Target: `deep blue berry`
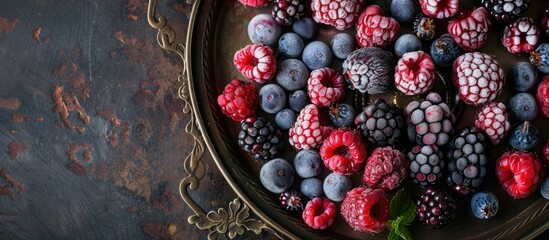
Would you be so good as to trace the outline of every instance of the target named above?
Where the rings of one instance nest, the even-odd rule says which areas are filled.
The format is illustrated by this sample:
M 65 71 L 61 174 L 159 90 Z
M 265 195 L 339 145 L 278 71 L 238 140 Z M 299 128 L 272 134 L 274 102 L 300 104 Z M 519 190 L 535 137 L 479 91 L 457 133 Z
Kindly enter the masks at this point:
M 295 58 L 300 56 L 302 52 L 304 47 L 304 43 L 301 37 L 298 35 L 294 33 L 284 33 L 280 38 L 278 42 L 278 51 L 287 57 Z
M 508 73 L 508 79 L 511 83 L 512 87 L 517 91 L 522 92 L 530 91 L 529 90 L 536 86 L 538 78 L 538 74 L 537 70 L 534 65 L 529 62 L 518 62 L 514 64 Z
M 289 94 L 289 98 L 288 99 L 290 108 L 296 112 L 300 112 L 310 101 L 308 94 L 305 91 L 301 90 L 297 90 Z
M 511 129 L 509 137 L 509 144 L 514 148 L 521 151 L 529 150 L 535 147 L 539 141 L 539 131 L 534 126 L 530 124 L 527 120 L 526 122 L 516 125 Z
M 434 41 L 433 42 L 430 48 L 430 54 L 434 62 L 438 65 L 444 67 L 448 67 L 452 65 L 454 60 L 461 54 L 461 50 L 457 44 L 453 39 L 453 38 L 448 35 L 444 35 Z
M 512 97 L 509 101 L 509 110 L 516 119 L 520 121 L 530 121 L 536 118 L 539 112 L 539 108 L 536 102 L 536 98 L 532 95 L 528 93 L 518 93 Z
M 294 32 L 306 40 L 312 39 L 316 34 L 318 28 L 318 24 L 310 17 L 303 17 L 298 20 L 294 21 L 292 25 L 293 32 Z
M 324 180 L 323 186 L 323 190 L 326 197 L 334 202 L 338 202 L 342 201 L 345 197 L 348 191 L 350 191 L 352 187 L 352 183 L 350 178 L 348 176 L 342 175 L 335 173 L 330 173 Z
M 323 194 L 322 181 L 317 178 L 312 177 L 314 178 L 309 178 L 305 179 L 301 182 L 300 189 L 301 193 L 306 196 L 312 199 L 312 198 L 322 196 Z
M 549 200 L 549 177 L 546 177 L 544 181 L 542 183 L 540 187 L 540 191 L 542 195 L 545 199 Z
M 395 43 L 395 54 L 399 57 L 408 52 L 416 51 L 421 50 L 422 46 L 421 40 L 416 36 L 412 34 L 405 34 L 401 36 L 400 36 Z
M 292 166 L 289 162 L 285 160 L 280 158 L 276 158 L 269 161 L 263 165 L 260 171 L 260 180 L 263 186 L 269 191 L 275 193 L 281 193 L 288 189 L 293 183 L 295 174 L 294 170 Z
M 309 76 L 309 71 L 303 62 L 297 59 L 286 59 L 280 63 L 277 70 L 276 79 L 277 83 L 284 89 L 288 91 L 294 91 L 305 87 L 307 83 Z
M 308 178 L 316 176 L 322 172 L 324 165 L 318 151 L 310 149 L 308 150 L 300 150 L 294 158 L 293 164 L 297 175 L 303 178 Z
M 317 69 L 325 67 L 329 67 L 332 61 L 332 52 L 329 46 L 323 42 L 319 41 L 313 41 L 305 46 L 304 51 L 303 49 L 302 59 L 306 66 L 311 70 Z
M 415 1 L 413 0 L 392 0 L 390 7 L 391 15 L 396 20 L 401 23 L 411 22 L 414 18 L 417 10 L 417 6 Z
M 252 18 L 248 25 L 248 34 L 251 41 L 255 44 L 264 44 L 272 46 L 276 44 L 282 32 L 281 26 L 277 24 L 270 14 L 259 14 Z
M 260 104 L 261 107 L 265 112 L 274 114 L 283 109 L 286 103 L 286 95 L 283 89 L 279 86 L 275 84 L 267 84 L 262 87 L 259 92 Z
M 331 122 L 334 126 L 339 128 L 344 127 L 349 127 L 354 120 L 356 113 L 355 108 L 350 105 L 346 103 L 341 103 L 334 106 L 331 106 L 329 112 L 329 118 Z
M 549 74 L 549 44 L 547 43 L 542 43 L 537 47 L 535 51 L 533 51 L 530 55 L 530 60 L 533 65 L 537 67 L 538 70 L 544 74 Z
M 480 192 L 474 194 L 471 199 L 470 206 L 471 210 L 475 217 L 482 219 L 488 219 L 492 217 L 497 213 L 499 206 L 499 202 L 497 197 L 493 193 L 484 191 Z
M 356 49 L 356 41 L 354 37 L 350 34 L 346 33 L 338 33 L 333 37 L 331 41 L 331 45 L 332 51 L 335 56 L 340 59 L 346 59 L 349 53 L 350 53 Z
M 285 131 L 286 130 L 290 129 L 292 125 L 296 120 L 296 115 L 294 111 L 290 109 L 284 109 L 276 113 L 275 118 L 275 123 L 280 129 Z

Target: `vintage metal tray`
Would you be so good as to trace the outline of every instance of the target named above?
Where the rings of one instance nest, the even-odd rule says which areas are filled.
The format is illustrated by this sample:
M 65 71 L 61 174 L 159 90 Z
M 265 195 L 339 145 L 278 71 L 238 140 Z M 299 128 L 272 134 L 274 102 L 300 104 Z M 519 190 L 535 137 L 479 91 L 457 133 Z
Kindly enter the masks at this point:
M 235 140 L 239 129 L 239 124 L 225 117 L 217 106 L 216 99 L 226 83 L 235 78 L 244 79 L 233 66 L 232 59 L 235 52 L 250 43 L 247 33 L 247 24 L 252 17 L 260 12 L 269 12 L 268 8 L 256 8 L 244 7 L 235 0 L 188 0 L 189 4 L 193 4 L 186 43 L 176 42 L 176 33 L 170 26 L 167 19 L 156 12 L 157 0 L 149 0 L 148 20 L 152 27 L 158 30 L 158 42 L 162 48 L 179 54 L 183 58 L 184 70 L 178 77 L 182 85 L 179 91 L 181 99 L 186 103 L 183 111 L 191 114 L 191 119 L 187 126 L 187 130 L 196 141 L 192 153 L 185 159 L 185 174 L 180 186 L 180 192 L 183 199 L 196 214 L 189 217 L 189 222 L 196 225 L 201 229 L 210 230 L 208 238 L 233 238 L 247 231 L 253 231 L 258 234 L 265 230 L 270 231 L 280 238 L 303 239 L 386 239 L 388 231 L 375 235 L 369 235 L 354 231 L 341 218 L 329 230 L 321 231 L 313 230 L 304 224 L 299 214 L 289 213 L 278 206 L 277 197 L 263 188 L 258 177 L 260 163 L 252 159 L 240 149 Z M 501 204 L 499 214 L 492 220 L 478 220 L 474 218 L 467 207 L 461 207 L 457 217 L 452 224 L 440 230 L 432 230 L 415 221 L 410 230 L 416 239 L 503 239 L 532 238 L 549 228 L 549 201 L 543 199 L 538 192 L 527 198 L 515 201 L 505 193 L 492 176 L 484 186 L 499 195 Z M 210 151 L 220 171 L 238 196 L 227 208 L 206 212 L 191 198 L 189 192 L 199 187 L 199 183 L 206 171 L 201 159 L 206 147 Z M 513 55 L 506 52 L 499 42 L 502 26 L 495 26 L 484 51 L 496 55 L 506 71 L 517 60 L 527 60 L 527 55 Z M 478 108 L 467 106 L 462 110 L 458 128 L 471 123 Z M 537 18 L 549 3 L 543 1 L 535 1 L 528 14 Z M 320 39 L 327 40 L 337 32 L 334 28 L 321 27 L 319 33 Z M 547 121 L 538 119 L 534 123 L 543 130 L 542 141 L 548 138 Z M 490 156 L 494 162 L 502 151 L 511 148 L 505 145 L 491 150 Z M 512 90 L 507 89 L 497 100 L 506 102 Z M 468 206 L 468 197 L 462 197 L 459 202 L 460 206 Z M 377 2 L 386 10 L 390 1 L 385 0 Z M 290 157 L 296 152 L 289 150 L 284 157 Z M 462 1 L 462 5 L 470 5 L 469 1 Z M 447 76 L 448 72 L 441 71 L 442 76 Z M 398 94 L 390 97 L 400 100 Z M 286 143 L 286 150 L 291 147 Z M 370 4 L 377 1 L 367 1 Z M 450 94 L 443 89 L 444 94 Z

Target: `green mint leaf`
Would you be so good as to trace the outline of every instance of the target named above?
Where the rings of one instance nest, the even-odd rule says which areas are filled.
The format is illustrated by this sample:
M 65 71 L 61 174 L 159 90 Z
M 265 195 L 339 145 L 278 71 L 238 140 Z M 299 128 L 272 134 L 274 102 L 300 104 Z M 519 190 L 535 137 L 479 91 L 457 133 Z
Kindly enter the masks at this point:
M 389 233 L 388 238 L 388 240 L 401 240 L 402 238 L 397 234 L 395 230 L 391 230 Z
M 406 225 L 410 225 L 411 223 L 414 219 L 416 215 L 417 205 L 411 200 L 409 200 L 405 211 L 403 212 L 401 216 L 403 217 L 402 224 Z
M 409 204 L 411 197 L 410 193 L 407 189 L 403 188 L 401 188 L 390 201 L 390 211 L 391 219 L 395 219 L 403 214 L 405 210 L 409 208 Z
M 405 240 L 413 240 L 412 236 L 407 227 L 403 226 L 401 228 L 397 229 L 395 229 L 395 233 L 401 238 Z

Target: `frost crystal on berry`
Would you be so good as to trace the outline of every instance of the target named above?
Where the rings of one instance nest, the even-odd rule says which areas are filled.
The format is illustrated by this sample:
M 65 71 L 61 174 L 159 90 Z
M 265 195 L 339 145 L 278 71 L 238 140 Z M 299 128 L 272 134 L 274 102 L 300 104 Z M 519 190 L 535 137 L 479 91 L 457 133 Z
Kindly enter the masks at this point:
M 356 22 L 358 14 L 361 12 L 363 5 L 365 1 L 363 0 L 311 0 L 311 7 L 313 18 L 316 22 L 334 26 L 337 30 L 343 30 L 352 26 Z
M 433 87 L 435 78 L 435 67 L 432 58 L 426 53 L 422 51 L 405 53 L 398 62 L 395 71 L 395 84 L 397 89 L 407 95 L 413 95 L 425 93 Z
M 425 15 L 438 19 L 442 19 L 451 17 L 455 15 L 458 11 L 459 7 L 459 0 L 420 0 L 419 2 L 422 10 Z
M 357 43 L 362 47 L 385 47 L 394 42 L 398 36 L 399 24 L 394 18 L 384 16 L 380 7 L 376 5 L 371 5 L 362 12 L 357 23 Z
M 488 14 L 485 8 L 481 7 L 476 9 L 471 12 L 464 12 L 460 13 L 457 17 L 449 22 L 447 29 L 450 35 L 460 47 L 467 51 L 472 51 L 477 50 L 483 47 L 486 42 L 488 35 L 488 31 L 490 26 L 490 22 Z
M 484 107 L 478 114 L 477 120 L 475 122 L 476 127 L 483 130 L 489 137 L 494 145 L 499 144 L 506 136 L 510 128 L 510 124 L 508 120 L 508 114 L 506 110 L 506 106 L 502 103 L 498 102 L 492 102 L 484 106 Z
M 535 50 L 535 47 L 539 41 L 540 32 L 535 23 L 533 19 L 524 17 L 515 21 L 506 27 L 502 38 L 502 42 L 509 52 L 514 53 L 531 52 Z
M 341 101 L 345 97 L 345 93 L 346 87 L 345 80 L 343 75 L 330 68 L 320 68 L 322 69 L 317 69 L 311 72 L 308 81 L 308 94 L 312 103 L 320 107 L 326 107 Z
M 256 44 L 254 45 L 249 45 L 242 49 L 236 52 L 234 57 L 233 62 L 239 72 L 241 72 L 246 78 L 251 80 L 257 83 L 262 84 L 269 80 L 275 76 L 277 67 L 275 58 L 272 50 L 269 46 L 260 44 Z
M 393 84 L 394 72 L 396 63 L 396 59 L 391 52 L 375 47 L 371 47 L 367 48 L 361 48 L 351 52 L 343 63 L 343 71 L 352 88 L 357 90 L 362 93 L 374 94 L 387 92 Z
M 331 133 L 332 128 L 328 126 L 322 126 L 320 122 L 319 116 L 319 110 L 317 106 L 313 104 L 308 104 L 305 108 L 301 110 L 299 115 L 296 121 L 293 126 L 289 131 L 289 143 L 297 149 L 310 149 L 319 147 L 327 136 Z

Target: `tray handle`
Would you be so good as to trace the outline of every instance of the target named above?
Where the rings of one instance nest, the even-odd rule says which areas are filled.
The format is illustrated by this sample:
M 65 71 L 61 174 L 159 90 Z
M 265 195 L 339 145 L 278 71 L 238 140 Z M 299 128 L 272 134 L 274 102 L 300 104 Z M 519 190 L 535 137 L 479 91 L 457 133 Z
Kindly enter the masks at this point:
M 188 218 L 188 222 L 195 225 L 202 230 L 209 230 L 208 239 L 232 239 L 249 231 L 259 234 L 264 230 L 270 231 L 276 236 L 280 238 L 280 236 L 262 221 L 254 218 L 250 215 L 250 208 L 238 197 L 229 203 L 228 210 L 224 208 L 220 208 L 216 211 L 211 211 L 207 213 L 199 206 L 189 194 L 189 190 L 196 190 L 199 186 L 200 181 L 204 176 L 206 171 L 205 164 L 201 161 L 205 151 L 205 144 L 197 123 L 193 105 L 190 98 L 189 79 L 187 73 L 189 59 L 186 56 L 186 47 L 184 43 L 175 40 L 176 34 L 172 27 L 169 25 L 166 17 L 161 15 L 157 16 L 156 11 L 158 0 L 149 0 L 147 15 L 148 21 L 151 27 L 158 30 L 157 37 L 157 41 L 162 49 L 178 54 L 181 58 L 183 63 L 183 69 L 181 73 L 178 77 L 178 81 L 181 85 L 178 90 L 178 97 L 184 101 L 183 113 L 190 114 L 190 119 L 184 130 L 193 137 L 193 147 L 191 151 L 184 161 L 184 167 L 186 175 L 181 181 L 179 185 L 179 191 L 182 198 L 195 214 Z M 197 0 L 187 0 L 188 4 L 194 5 Z

